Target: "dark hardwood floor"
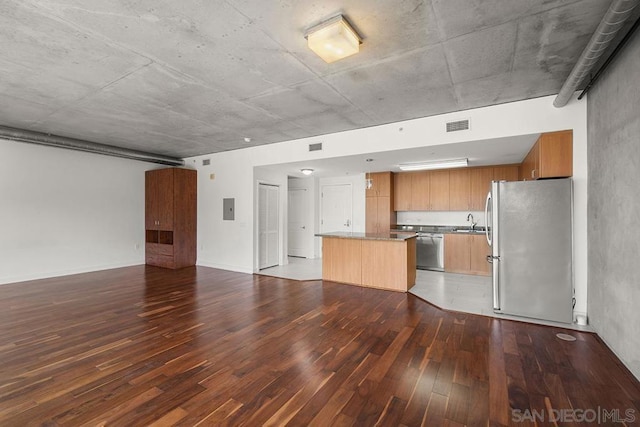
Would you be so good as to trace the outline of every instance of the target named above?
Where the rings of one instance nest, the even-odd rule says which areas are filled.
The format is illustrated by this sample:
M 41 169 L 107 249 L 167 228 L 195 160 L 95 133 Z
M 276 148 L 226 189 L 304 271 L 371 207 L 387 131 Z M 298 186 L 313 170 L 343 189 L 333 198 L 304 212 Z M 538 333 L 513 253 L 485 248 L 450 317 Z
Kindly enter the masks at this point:
M 0 426 L 54 425 L 156 425 L 296 425 L 481 426 L 536 425 L 588 425 L 592 422 L 565 422 L 568 416 L 589 421 L 596 410 L 604 425 L 637 425 L 640 420 L 640 385 L 594 334 L 443 311 L 408 294 L 360 288 L 327 282 L 300 282 L 198 267 L 174 271 L 140 266 L 127 268 L 0 286 Z M 555 338 L 556 332 L 568 332 L 578 340 L 569 343 Z

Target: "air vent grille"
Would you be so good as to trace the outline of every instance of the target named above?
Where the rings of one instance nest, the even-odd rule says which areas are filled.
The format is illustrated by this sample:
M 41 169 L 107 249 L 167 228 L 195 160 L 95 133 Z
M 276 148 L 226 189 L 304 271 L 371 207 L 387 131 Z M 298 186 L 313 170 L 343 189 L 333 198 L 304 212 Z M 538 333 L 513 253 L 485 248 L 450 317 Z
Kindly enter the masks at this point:
M 316 143 L 312 144 L 309 144 L 309 151 L 321 151 L 322 149 L 322 143 Z
M 210 164 L 210 159 L 203 159 L 202 161 L 202 165 L 205 166 L 211 165 Z
M 469 120 L 467 119 L 463 120 L 451 122 L 446 123 L 446 132 L 453 132 L 457 131 L 468 130 L 469 128 Z

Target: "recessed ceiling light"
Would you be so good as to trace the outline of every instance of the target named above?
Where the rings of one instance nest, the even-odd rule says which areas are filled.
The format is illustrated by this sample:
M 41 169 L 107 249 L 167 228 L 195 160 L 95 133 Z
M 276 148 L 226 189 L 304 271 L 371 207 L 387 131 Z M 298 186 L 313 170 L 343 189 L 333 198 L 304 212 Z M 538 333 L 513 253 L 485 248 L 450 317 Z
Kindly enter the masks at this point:
M 305 168 L 300 170 L 304 175 L 311 175 L 314 171 L 314 170 L 309 168 Z
M 359 46 L 362 41 L 355 31 L 342 15 L 338 15 L 315 26 L 307 31 L 305 38 L 307 37 L 308 47 L 326 62 L 331 63 L 359 52 Z
M 372 158 L 368 158 L 364 160 L 367 162 L 371 162 L 375 160 Z

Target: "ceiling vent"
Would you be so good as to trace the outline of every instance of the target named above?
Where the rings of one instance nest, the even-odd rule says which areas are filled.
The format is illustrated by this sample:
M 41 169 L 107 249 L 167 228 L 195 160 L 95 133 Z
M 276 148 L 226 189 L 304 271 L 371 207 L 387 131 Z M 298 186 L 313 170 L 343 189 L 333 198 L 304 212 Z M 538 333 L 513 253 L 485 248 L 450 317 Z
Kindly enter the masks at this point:
M 315 151 L 321 151 L 322 149 L 322 143 L 316 143 L 312 144 L 309 144 L 309 150 L 310 152 Z
M 203 159 L 202 161 L 202 165 L 205 166 L 211 165 L 210 164 L 210 159 Z
M 470 126 L 470 122 L 469 119 L 464 119 L 466 120 L 463 120 L 451 122 L 446 123 L 446 132 L 453 132 L 458 131 L 469 130 Z

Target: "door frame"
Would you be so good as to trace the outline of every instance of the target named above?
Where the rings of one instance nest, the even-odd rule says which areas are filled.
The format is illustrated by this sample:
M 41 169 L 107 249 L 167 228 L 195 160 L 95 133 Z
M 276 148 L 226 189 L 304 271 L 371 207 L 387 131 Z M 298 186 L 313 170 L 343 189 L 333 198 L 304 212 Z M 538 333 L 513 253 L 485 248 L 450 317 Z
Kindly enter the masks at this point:
M 325 231 L 323 221 L 324 220 L 323 215 L 324 202 L 323 191 L 324 187 L 333 186 L 349 186 L 349 194 L 351 201 L 350 216 L 351 226 L 352 230 L 354 221 L 353 214 L 354 209 L 353 204 L 353 184 L 349 182 L 345 182 L 343 183 L 336 183 L 324 184 L 320 185 L 319 192 L 320 199 L 319 208 L 319 228 L 321 233 Z
M 260 231 L 259 227 L 260 215 L 259 202 L 260 204 L 260 185 L 267 185 L 279 188 L 278 189 L 278 243 L 279 247 L 278 254 L 278 265 L 283 265 L 287 263 L 286 257 L 282 255 L 287 252 L 286 241 L 286 230 L 283 229 L 283 225 L 286 218 L 286 209 L 283 209 L 282 203 L 283 195 L 282 196 L 283 186 L 279 183 L 261 179 L 257 179 L 255 182 L 254 193 L 255 194 L 254 203 L 254 266 L 253 270 L 255 274 L 260 271 L 260 254 L 259 235 Z
M 304 233 L 303 255 L 295 255 L 310 259 L 314 258 L 314 251 L 313 247 L 314 245 L 313 236 L 314 232 L 313 219 L 313 209 L 307 209 L 305 217 L 305 225 L 307 228 Z M 291 214 L 290 196 L 292 191 L 302 191 L 305 197 L 303 201 L 308 203 L 310 200 L 313 204 L 312 195 L 313 195 L 312 188 L 302 187 L 294 187 L 288 186 L 287 191 L 287 221 L 286 225 L 287 229 L 287 257 L 294 256 L 290 254 L 291 246 L 289 246 L 291 235 L 289 231 L 290 223 L 292 215 Z M 304 203 L 302 207 L 304 208 Z

